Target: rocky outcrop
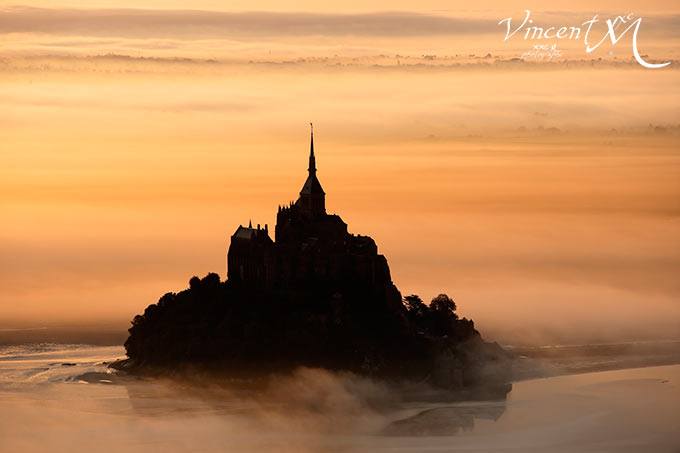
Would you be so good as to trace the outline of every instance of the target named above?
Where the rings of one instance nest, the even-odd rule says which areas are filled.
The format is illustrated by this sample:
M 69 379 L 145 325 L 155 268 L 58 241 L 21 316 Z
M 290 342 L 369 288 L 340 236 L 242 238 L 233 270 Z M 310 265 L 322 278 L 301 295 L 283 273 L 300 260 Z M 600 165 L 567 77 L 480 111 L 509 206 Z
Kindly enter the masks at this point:
M 129 360 L 116 366 L 139 370 L 153 368 L 168 369 L 197 364 L 236 376 L 251 376 L 291 369 L 300 366 L 345 370 L 366 375 L 426 380 L 440 387 L 449 388 L 473 387 L 481 382 L 505 382 L 501 372 L 488 373 L 488 365 L 508 359 L 506 353 L 497 346 L 483 342 L 472 321 L 458 318 L 455 302 L 445 295 L 438 296 L 428 305 L 415 295 L 404 298 L 392 281 L 388 264 L 372 237 L 349 234 L 346 223 L 339 217 L 325 212 L 325 194 L 316 176 L 316 166 L 312 143 L 307 179 L 297 201 L 278 209 L 274 240 L 270 239 L 268 226 L 239 226 L 232 236 L 228 255 L 228 279 L 222 282 L 217 273 L 189 280 L 189 288 L 178 293 L 167 293 L 133 320 L 125 346 Z
M 129 360 L 116 366 L 138 371 L 153 369 L 176 369 L 185 365 L 202 366 L 231 376 L 245 378 L 290 370 L 298 366 L 319 367 L 334 370 L 345 370 L 368 376 L 426 381 L 447 389 L 471 388 L 491 384 L 498 392 L 510 378 L 497 371 L 508 368 L 501 365 L 510 358 L 500 347 L 483 342 L 471 321 L 456 317 L 454 303 L 443 294 L 428 306 L 404 305 L 395 285 L 378 286 L 358 285 L 354 282 L 329 287 L 324 285 L 279 289 L 245 287 L 221 281 L 218 275 L 210 274 L 202 279 L 192 278 L 188 289 L 177 293 L 167 293 L 133 320 L 125 346 Z

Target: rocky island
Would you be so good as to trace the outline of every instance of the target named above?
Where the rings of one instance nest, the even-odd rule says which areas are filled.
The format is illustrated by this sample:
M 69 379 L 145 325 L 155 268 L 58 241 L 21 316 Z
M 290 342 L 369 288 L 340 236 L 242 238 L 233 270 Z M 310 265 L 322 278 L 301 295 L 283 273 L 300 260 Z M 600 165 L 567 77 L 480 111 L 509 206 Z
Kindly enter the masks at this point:
M 483 341 L 472 320 L 457 317 L 455 301 L 442 293 L 426 305 L 417 295 L 403 297 L 391 279 L 388 263 L 371 237 L 351 234 L 340 216 L 326 213 L 325 193 L 317 176 L 312 130 L 307 178 L 296 201 L 278 208 L 274 240 L 270 237 L 268 225 L 239 226 L 232 236 L 227 256 L 228 269 L 226 282 L 215 273 L 189 279 L 189 288 L 178 293 L 167 293 L 133 320 L 125 346 L 128 358 L 116 364 L 116 368 L 134 371 L 155 370 L 176 370 L 185 366 L 199 366 L 235 377 L 259 376 L 304 366 L 346 371 L 383 378 L 426 381 L 435 386 L 453 389 L 495 386 L 503 394 L 507 391 L 509 355 L 496 344 Z

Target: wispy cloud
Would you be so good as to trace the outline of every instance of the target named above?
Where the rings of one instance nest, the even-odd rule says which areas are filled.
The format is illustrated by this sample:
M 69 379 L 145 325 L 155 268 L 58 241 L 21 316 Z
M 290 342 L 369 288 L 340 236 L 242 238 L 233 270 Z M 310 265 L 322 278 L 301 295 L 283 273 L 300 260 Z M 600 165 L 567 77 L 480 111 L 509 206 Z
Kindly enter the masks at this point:
M 27 32 L 73 35 L 139 37 L 181 37 L 186 38 L 227 37 L 308 36 L 330 36 L 397 37 L 504 33 L 497 21 L 502 17 L 462 17 L 404 12 L 383 12 L 356 14 L 341 14 L 290 12 L 226 12 L 195 10 L 107 9 L 54 9 L 16 6 L 0 9 L 0 33 Z M 680 33 L 680 15 L 669 14 L 645 17 L 645 33 L 662 33 L 668 37 L 677 37 Z M 594 12 L 556 12 L 535 13 L 535 20 L 546 26 L 578 25 L 593 16 Z M 600 13 L 600 19 L 613 17 L 620 13 Z M 520 22 L 523 11 L 518 11 L 515 19 Z
M 233 13 L 191 10 L 92 9 L 51 9 L 20 7 L 11 7 L 0 11 L 0 33 L 31 32 L 78 35 L 142 37 L 181 37 L 189 38 L 241 36 L 245 37 L 278 36 L 413 36 L 446 35 L 498 32 L 496 20 L 484 19 L 458 18 L 402 12 L 386 12 L 366 14 L 328 14 L 306 13 L 252 12 Z

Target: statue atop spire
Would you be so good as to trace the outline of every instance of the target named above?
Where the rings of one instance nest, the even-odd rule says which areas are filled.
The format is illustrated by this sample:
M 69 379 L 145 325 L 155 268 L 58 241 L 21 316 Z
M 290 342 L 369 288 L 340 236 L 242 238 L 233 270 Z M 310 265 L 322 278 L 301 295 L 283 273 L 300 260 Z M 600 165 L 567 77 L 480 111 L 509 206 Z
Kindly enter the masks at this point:
M 308 171 L 311 175 L 316 173 L 316 168 L 314 150 L 313 122 L 312 124 L 310 121 L 310 149 L 309 164 Z

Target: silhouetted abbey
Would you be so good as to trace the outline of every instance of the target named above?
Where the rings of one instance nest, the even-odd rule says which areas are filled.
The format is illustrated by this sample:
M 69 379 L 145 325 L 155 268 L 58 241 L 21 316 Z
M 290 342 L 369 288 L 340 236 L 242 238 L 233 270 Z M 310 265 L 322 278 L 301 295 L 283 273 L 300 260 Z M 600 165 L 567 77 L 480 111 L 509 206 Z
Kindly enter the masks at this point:
M 232 236 L 227 256 L 228 278 L 224 282 L 214 272 L 201 279 L 192 276 L 187 290 L 167 293 L 134 318 L 125 347 L 129 359 L 116 365 L 131 370 L 152 368 L 173 369 L 182 364 L 205 364 L 233 375 L 256 375 L 307 366 L 346 370 L 365 374 L 429 380 L 433 384 L 451 388 L 458 388 L 488 380 L 486 371 L 488 362 L 504 363 L 504 353 L 498 346 L 483 342 L 472 321 L 458 318 L 454 301 L 445 295 L 438 295 L 428 306 L 415 294 L 404 298 L 391 280 L 388 264 L 370 237 L 349 234 L 347 226 L 339 216 L 326 214 L 325 193 L 317 176 L 312 132 L 307 178 L 296 202 L 278 208 L 275 241 L 270 237 L 268 226 L 239 226 Z M 501 374 L 494 370 L 495 383 Z M 508 391 L 501 381 L 500 392 Z
M 348 279 L 372 285 L 391 283 L 388 265 L 384 256 L 378 254 L 375 242 L 369 237 L 349 234 L 346 223 L 337 215 L 326 213 L 325 193 L 318 179 L 314 149 L 314 139 L 312 130 L 309 157 L 308 176 L 301 189 L 298 200 L 286 206 L 279 206 L 274 241 L 270 238 L 268 226 L 239 226 L 231 238 L 227 261 L 229 281 L 241 284 L 283 288 L 303 283 L 332 283 Z

